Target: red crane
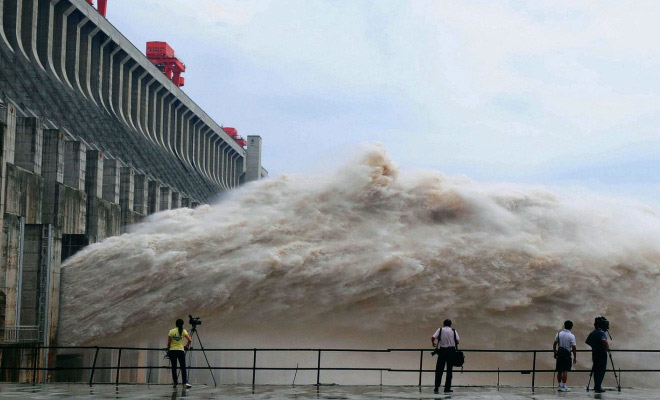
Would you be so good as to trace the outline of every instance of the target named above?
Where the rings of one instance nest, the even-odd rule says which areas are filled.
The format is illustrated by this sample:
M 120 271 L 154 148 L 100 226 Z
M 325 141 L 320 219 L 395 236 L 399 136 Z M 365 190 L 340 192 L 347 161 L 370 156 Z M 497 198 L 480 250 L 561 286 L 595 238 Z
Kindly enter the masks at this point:
M 236 142 L 240 145 L 240 146 L 246 148 L 247 144 L 246 140 L 239 135 L 237 129 L 236 129 L 232 127 L 222 127 L 222 130 L 230 136 Z
M 106 17 L 107 5 L 107 0 L 98 0 L 98 11 L 102 16 Z M 87 0 L 87 2 L 91 5 L 93 5 L 93 0 Z
M 151 41 L 152 42 L 147 42 L 146 49 L 147 58 L 167 76 L 173 83 L 179 87 L 184 86 L 185 80 L 181 75 L 186 69 L 185 64 L 176 57 L 173 49 L 165 42 Z

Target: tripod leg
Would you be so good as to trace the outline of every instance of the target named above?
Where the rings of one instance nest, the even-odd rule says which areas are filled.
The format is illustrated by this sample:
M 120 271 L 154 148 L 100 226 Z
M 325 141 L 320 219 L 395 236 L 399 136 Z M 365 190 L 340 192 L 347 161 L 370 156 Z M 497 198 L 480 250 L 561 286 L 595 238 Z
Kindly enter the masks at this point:
M 609 358 L 612 366 L 612 371 L 614 375 L 615 379 L 615 381 L 617 384 L 617 388 L 619 392 L 621 391 L 621 387 L 619 378 L 617 375 L 616 370 L 614 365 L 613 360 L 611 353 L 611 352 L 608 351 Z
M 198 332 L 195 329 L 195 333 L 200 344 L 200 348 L 203 354 L 205 359 L 211 375 L 214 382 L 214 387 L 217 387 L 217 382 L 216 382 L 212 368 L 206 354 Z
M 589 389 L 591 381 L 593 374 L 594 370 L 593 372 L 593 365 L 592 368 L 590 372 L 589 379 L 586 389 L 586 391 L 587 391 L 591 390 Z

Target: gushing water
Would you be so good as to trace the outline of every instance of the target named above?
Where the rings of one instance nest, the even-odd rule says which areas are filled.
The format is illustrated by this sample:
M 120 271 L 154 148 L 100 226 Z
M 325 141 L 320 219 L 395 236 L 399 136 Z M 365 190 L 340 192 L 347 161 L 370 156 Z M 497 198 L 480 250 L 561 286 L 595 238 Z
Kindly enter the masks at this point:
M 504 185 L 487 185 L 430 171 L 401 174 L 382 148 L 368 147 L 358 161 L 329 176 L 286 175 L 248 185 L 233 192 L 214 205 L 160 212 L 133 228 L 132 232 L 92 245 L 67 261 L 63 269 L 61 331 L 76 326 L 75 334 L 59 334 L 61 344 L 122 343 L 161 338 L 176 318 L 194 314 L 203 318 L 203 332 L 217 342 L 255 346 L 427 346 L 431 334 L 443 318 L 452 317 L 468 347 L 546 347 L 565 318 L 574 320 L 578 337 L 586 336 L 596 315 L 605 314 L 611 319 L 614 334 L 627 338 L 624 347 L 652 345 L 657 340 L 658 292 L 660 277 L 660 217 L 651 209 L 631 202 L 595 196 L 558 195 L 541 188 Z

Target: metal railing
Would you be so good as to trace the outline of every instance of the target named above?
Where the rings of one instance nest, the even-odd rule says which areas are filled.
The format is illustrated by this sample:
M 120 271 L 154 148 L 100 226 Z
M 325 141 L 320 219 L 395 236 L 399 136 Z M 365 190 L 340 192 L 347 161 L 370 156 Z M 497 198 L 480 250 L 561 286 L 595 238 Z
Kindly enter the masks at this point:
M 11 326 L 5 327 L 4 336 L 4 343 L 15 343 L 34 342 L 38 342 L 40 339 L 40 331 L 39 326 L 27 326 L 24 325 L 20 326 Z
M 422 376 L 426 373 L 434 373 L 435 369 L 424 368 L 425 355 L 429 357 L 431 349 L 408 348 L 390 349 L 298 348 L 207 348 L 205 353 L 226 352 L 248 353 L 252 361 L 251 365 L 241 366 L 210 365 L 212 371 L 235 370 L 251 371 L 251 385 L 257 385 L 257 372 L 263 371 L 314 371 L 317 385 L 337 384 L 333 382 L 322 382 L 322 371 L 381 372 L 400 373 L 416 375 L 416 386 L 422 387 Z M 115 371 L 115 382 L 102 382 L 116 384 L 137 382 L 120 382 L 120 370 L 148 370 L 150 377 L 152 370 L 170 369 L 169 365 L 122 365 L 122 353 L 127 351 L 164 352 L 163 348 L 133 347 L 91 346 L 67 347 L 41 346 L 1 345 L 0 351 L 32 349 L 30 357 L 36 362 L 28 366 L 3 366 L 4 370 L 28 371 L 31 375 L 31 382 L 48 381 L 45 374 L 38 378 L 39 372 L 74 371 L 89 371 L 89 386 L 100 382 L 94 382 L 95 371 Z M 322 366 L 323 355 L 331 353 L 360 353 L 364 355 L 376 353 L 406 353 L 419 355 L 419 368 L 382 367 Z M 531 381 L 529 386 L 533 392 L 537 386 L 537 374 L 555 373 L 555 369 L 539 368 L 537 364 L 539 355 L 545 354 L 551 357 L 552 350 L 540 349 L 462 349 L 470 365 L 470 354 L 488 353 L 521 355 L 525 354 L 533 356 L 528 368 L 462 369 L 460 373 L 477 374 L 497 374 L 497 386 L 500 387 L 500 374 L 515 374 L 530 375 Z M 49 367 L 38 366 L 36 360 L 40 359 L 44 352 L 94 351 L 93 361 L 90 366 L 72 367 L 53 366 Z M 315 366 L 307 367 L 264 366 L 260 364 L 258 355 L 266 353 L 310 353 L 315 356 Z M 98 366 L 99 352 L 102 350 L 117 351 L 117 361 L 115 365 Z M 660 372 L 659 368 L 616 368 L 617 374 L 652 373 Z M 650 349 L 614 349 L 610 351 L 615 354 L 634 353 L 660 353 L 660 350 Z M 208 365 L 201 365 L 188 367 L 189 370 L 209 370 Z M 590 373 L 590 369 L 574 369 L 571 373 Z M 589 353 L 589 350 L 578 350 L 579 353 Z M 201 350 L 195 349 L 190 351 L 199 354 Z M 608 366 L 608 372 L 614 371 Z M 515 361 L 518 365 L 521 360 Z

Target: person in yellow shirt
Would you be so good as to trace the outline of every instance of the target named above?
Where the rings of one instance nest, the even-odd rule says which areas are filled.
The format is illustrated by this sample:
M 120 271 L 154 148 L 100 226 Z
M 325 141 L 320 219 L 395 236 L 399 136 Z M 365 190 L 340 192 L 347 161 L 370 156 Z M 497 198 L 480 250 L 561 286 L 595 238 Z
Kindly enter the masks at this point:
M 176 328 L 170 330 L 168 336 L 168 354 L 171 364 L 172 371 L 173 387 L 177 387 L 178 380 L 176 371 L 177 367 L 177 361 L 180 365 L 184 387 L 186 388 L 191 388 L 191 385 L 188 383 L 187 376 L 185 354 L 185 350 L 187 350 L 192 343 L 192 339 L 186 330 L 183 329 L 184 321 L 181 319 L 177 319 L 175 324 Z M 185 338 L 187 342 L 184 347 L 183 340 Z

